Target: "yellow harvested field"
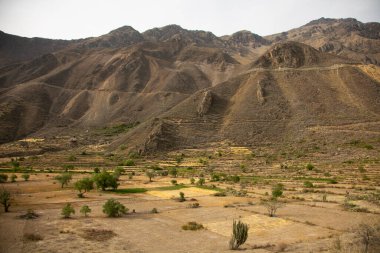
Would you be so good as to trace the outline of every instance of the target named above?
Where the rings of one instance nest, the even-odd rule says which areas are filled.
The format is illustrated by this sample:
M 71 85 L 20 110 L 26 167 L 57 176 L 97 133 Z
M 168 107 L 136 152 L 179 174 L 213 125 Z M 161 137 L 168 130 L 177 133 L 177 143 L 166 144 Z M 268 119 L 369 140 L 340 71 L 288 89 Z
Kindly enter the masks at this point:
M 362 71 L 366 73 L 374 79 L 379 82 L 380 82 L 380 67 L 379 67 L 375 65 L 369 64 L 371 65 L 360 65 L 358 66 Z
M 33 143 L 38 142 L 42 142 L 46 139 L 40 138 L 25 138 L 27 139 L 18 140 L 21 142 L 29 142 Z
M 248 155 L 252 153 L 253 152 L 249 149 L 245 147 L 230 147 L 231 152 L 234 154 L 239 154 Z
M 191 188 L 184 188 L 179 190 L 161 191 L 148 191 L 147 193 L 154 196 L 159 197 L 163 199 L 169 199 L 178 197 L 180 192 L 183 192 L 185 195 L 185 197 L 195 197 L 202 196 L 211 195 L 215 193 L 215 191 L 206 189 L 202 189 L 194 187 L 189 187 Z
M 293 222 L 283 219 L 279 218 L 275 218 L 262 215 L 255 214 L 253 215 L 247 216 L 240 219 L 243 222 L 248 224 L 250 228 L 249 233 L 261 234 L 269 230 L 276 228 L 280 228 L 292 224 Z M 231 236 L 232 220 L 227 220 L 225 221 L 221 221 L 205 224 L 208 230 L 212 231 L 219 234 L 226 236 Z

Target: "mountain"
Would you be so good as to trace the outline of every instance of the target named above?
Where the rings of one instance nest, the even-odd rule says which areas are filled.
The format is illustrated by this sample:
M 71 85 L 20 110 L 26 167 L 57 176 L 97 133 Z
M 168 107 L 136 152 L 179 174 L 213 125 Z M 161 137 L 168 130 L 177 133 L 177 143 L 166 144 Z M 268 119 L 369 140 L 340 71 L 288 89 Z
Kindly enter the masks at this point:
M 269 41 L 274 42 L 295 41 L 307 44 L 323 52 L 331 53 L 342 56 L 365 63 L 380 64 L 380 23 L 363 23 L 352 18 L 344 19 L 332 19 L 320 18 L 322 19 L 312 21 L 305 25 L 299 28 L 293 29 L 289 31 L 265 37 Z
M 119 150 L 118 146 L 128 144 L 128 149 L 148 153 L 173 149 L 228 142 L 238 145 L 256 145 L 296 143 L 300 140 L 318 138 L 335 142 L 348 138 L 379 135 L 378 131 L 367 130 L 366 124 L 380 122 L 380 67 L 368 63 L 378 64 L 379 36 L 379 23 L 364 23 L 351 19 L 319 19 L 285 33 L 263 37 L 247 31 L 240 31 L 228 36 L 218 37 L 209 32 L 187 30 L 175 25 L 150 29 L 141 34 L 130 26 L 125 26 L 98 37 L 73 41 L 37 40 L 3 34 L 0 38 L 0 52 L 3 56 L 0 69 L 0 142 L 4 143 L 30 136 L 54 139 L 58 136 L 77 136 L 80 144 L 93 144 L 106 143 L 109 150 Z M 114 136 L 99 135 L 99 129 L 112 129 L 118 126 L 134 126 L 128 131 L 122 131 Z M 339 139 L 328 130 L 332 128 L 339 132 Z M 12 49 L 12 40 L 18 48 Z

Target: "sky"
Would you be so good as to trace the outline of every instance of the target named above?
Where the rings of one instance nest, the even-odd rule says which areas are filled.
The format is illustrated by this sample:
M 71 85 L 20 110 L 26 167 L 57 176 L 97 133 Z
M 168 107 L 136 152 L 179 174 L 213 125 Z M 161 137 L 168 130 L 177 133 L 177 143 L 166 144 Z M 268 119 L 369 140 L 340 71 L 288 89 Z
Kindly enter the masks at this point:
M 28 37 L 39 37 L 57 39 L 75 39 L 98 36 L 125 25 L 129 25 L 141 32 L 154 27 L 160 27 L 170 24 L 177 24 L 186 29 L 211 31 L 218 36 L 227 35 L 242 30 L 248 30 L 263 36 L 281 32 L 304 25 L 310 21 L 321 17 L 336 18 L 343 18 L 352 17 L 364 22 L 380 22 L 380 0 L 0 0 L 0 30 L 12 34 Z

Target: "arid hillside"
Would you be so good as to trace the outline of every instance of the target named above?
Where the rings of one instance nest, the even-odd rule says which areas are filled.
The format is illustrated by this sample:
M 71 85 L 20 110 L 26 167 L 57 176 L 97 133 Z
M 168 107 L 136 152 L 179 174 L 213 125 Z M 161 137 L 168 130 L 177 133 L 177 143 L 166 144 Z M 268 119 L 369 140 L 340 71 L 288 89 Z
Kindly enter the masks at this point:
M 73 41 L 59 41 L 24 38 L 3 34 L 0 40 L 2 58 L 0 72 L 0 142 L 5 143 L 29 136 L 48 138 L 60 136 L 76 136 L 80 143 L 106 143 L 111 151 L 128 142 L 128 149 L 147 153 L 217 143 L 228 142 L 238 145 L 251 145 L 291 143 L 307 138 L 335 142 L 350 136 L 357 136 L 367 138 L 379 137 L 380 107 L 380 70 L 378 66 L 380 49 L 380 25 L 376 23 L 364 24 L 352 19 L 337 20 L 329 19 L 319 19 L 299 28 L 277 35 L 262 37 L 247 31 L 241 31 L 229 36 L 218 37 L 209 32 L 186 30 L 174 25 L 153 29 L 140 33 L 127 25 L 100 37 Z M 111 128 L 127 125 L 128 131 L 120 131 L 116 137 L 106 140 L 95 133 L 100 129 Z M 26 55 L 22 51 L 31 51 Z

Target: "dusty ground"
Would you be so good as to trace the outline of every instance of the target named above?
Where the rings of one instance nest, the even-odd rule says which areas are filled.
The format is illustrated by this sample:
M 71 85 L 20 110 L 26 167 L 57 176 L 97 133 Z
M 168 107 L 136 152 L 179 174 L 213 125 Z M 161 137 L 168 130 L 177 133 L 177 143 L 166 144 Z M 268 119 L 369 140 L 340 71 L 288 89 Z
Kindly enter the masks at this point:
M 377 224 L 380 212 L 380 206 L 372 201 L 364 200 L 361 196 L 379 192 L 380 169 L 377 150 L 370 150 L 363 158 L 357 157 L 351 164 L 331 156 L 322 163 L 314 162 L 310 154 L 308 159 L 264 161 L 268 159 L 267 150 L 256 151 L 257 155 L 253 156 L 249 148 L 235 147 L 221 151 L 211 149 L 201 150 L 184 150 L 185 158 L 179 162 L 174 161 L 175 154 L 168 154 L 168 158 L 136 159 L 136 166 L 125 167 L 127 172 L 121 176 L 119 189 L 134 188 L 143 188 L 148 191 L 141 193 L 127 193 L 103 192 L 96 190 L 87 193 L 85 198 L 78 198 L 72 184 L 80 178 L 91 176 L 93 169 L 90 163 L 92 156 L 99 164 L 113 162 L 99 154 L 77 155 L 75 161 L 67 162 L 67 154 L 49 154 L 20 161 L 21 166 L 32 166 L 29 181 L 23 181 L 21 172 L 13 172 L 5 159 L 2 168 L 3 172 L 8 175 L 16 174 L 18 177 L 15 183 L 8 182 L 1 185 L 13 194 L 12 206 L 9 213 L 0 212 L 0 253 L 35 252 L 230 252 L 228 246 L 233 220 L 238 219 L 248 224 L 250 228 L 247 242 L 241 248 L 246 252 L 336 252 L 336 240 L 342 240 L 342 249 L 348 250 L 344 243 L 354 240 L 352 230 L 362 222 Z M 286 202 L 285 206 L 279 209 L 275 217 L 269 217 L 261 201 L 270 195 L 272 186 L 277 183 L 282 183 L 286 187 L 280 200 Z M 178 166 L 177 183 L 184 184 L 185 188 L 179 189 L 171 186 L 172 176 L 156 176 L 151 183 L 143 172 L 146 166 L 157 164 L 162 167 Z M 119 218 L 107 218 L 102 211 L 102 206 L 108 198 L 115 198 L 129 209 L 129 214 Z M 53 164 L 75 164 L 73 170 L 73 179 L 68 187 L 61 188 L 54 178 L 63 168 Z M 226 181 L 210 182 L 210 169 L 215 173 L 225 172 L 231 175 L 240 175 L 241 181 L 237 183 Z M 61 210 L 65 203 L 72 203 L 76 211 L 75 215 L 69 219 L 63 219 L 60 214 Z M 228 194 L 224 197 L 213 196 L 216 192 L 228 189 L 245 190 L 248 195 L 239 197 Z M 193 231 L 185 231 L 180 227 L 190 221 L 195 221 L 204 225 L 205 230 Z M 197 181 L 201 173 L 205 176 L 207 188 L 200 188 L 189 183 L 192 176 Z M 32 209 L 41 216 L 32 220 L 19 219 L 20 215 L 25 213 L 27 209 Z M 86 203 L 92 210 L 88 218 L 82 216 L 78 210 Z M 348 198 L 350 202 L 363 209 L 359 211 L 345 209 L 343 205 Z M 41 240 L 33 241 L 24 237 L 29 234 L 41 236 Z M 179 202 L 173 199 L 179 197 L 179 192 L 185 193 L 186 202 Z M 303 181 L 312 181 L 314 188 L 306 188 Z M 188 208 L 189 204 L 197 202 L 201 204 L 199 208 Z M 304 167 L 308 162 L 313 163 L 315 168 L 309 170 Z M 133 171 L 137 174 L 130 180 L 127 174 Z M 327 179 L 336 178 L 337 184 L 331 184 Z M 350 247 L 351 252 L 361 252 L 359 248 Z M 154 214 L 149 212 L 156 207 L 160 213 Z M 104 166 L 111 172 L 114 167 Z M 358 166 L 362 166 L 364 170 L 359 171 Z M 327 201 L 322 201 L 325 194 Z M 286 163 L 289 167 L 280 166 Z M 311 155 L 318 158 L 318 154 Z

